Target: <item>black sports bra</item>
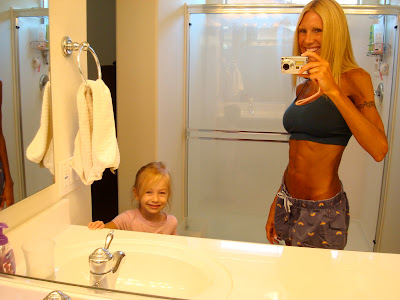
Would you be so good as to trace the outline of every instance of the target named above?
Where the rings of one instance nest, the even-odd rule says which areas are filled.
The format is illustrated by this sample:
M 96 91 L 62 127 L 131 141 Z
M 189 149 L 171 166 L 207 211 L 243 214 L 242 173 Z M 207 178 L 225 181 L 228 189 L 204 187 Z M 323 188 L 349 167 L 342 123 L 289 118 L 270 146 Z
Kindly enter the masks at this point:
M 329 144 L 346 146 L 352 134 L 347 124 L 337 108 L 329 98 L 321 96 L 317 99 L 309 103 L 301 105 L 296 105 L 294 101 L 287 109 L 283 117 L 283 124 L 287 132 L 291 134 L 289 139 L 296 140 L 305 140 L 325 144 Z

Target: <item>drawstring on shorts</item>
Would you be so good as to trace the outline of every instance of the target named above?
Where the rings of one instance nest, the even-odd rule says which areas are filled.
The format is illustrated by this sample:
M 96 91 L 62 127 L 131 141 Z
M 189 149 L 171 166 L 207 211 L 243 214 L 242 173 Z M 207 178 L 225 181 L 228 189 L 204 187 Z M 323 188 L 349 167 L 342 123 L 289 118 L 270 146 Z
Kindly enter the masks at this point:
M 291 206 L 293 206 L 293 203 L 288 199 L 291 198 L 286 191 L 282 190 L 277 193 L 277 195 L 278 197 L 284 200 L 284 204 L 285 210 L 288 214 L 289 213 L 291 212 Z

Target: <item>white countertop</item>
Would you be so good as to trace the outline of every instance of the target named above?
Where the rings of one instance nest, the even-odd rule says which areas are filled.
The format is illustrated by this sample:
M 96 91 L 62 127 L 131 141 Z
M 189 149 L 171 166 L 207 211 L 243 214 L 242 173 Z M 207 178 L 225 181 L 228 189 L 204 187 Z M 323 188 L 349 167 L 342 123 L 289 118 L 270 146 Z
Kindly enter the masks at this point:
M 119 250 L 125 251 L 137 245 L 150 245 L 161 254 L 164 249 L 180 254 L 191 253 L 190 259 L 197 264 L 215 262 L 215 267 L 207 266 L 206 275 L 212 278 L 214 271 L 228 274 L 229 282 L 229 290 L 226 298 L 230 300 L 249 300 L 268 299 L 273 300 L 300 299 L 315 300 L 328 299 L 353 300 L 400 299 L 398 288 L 400 275 L 400 255 L 379 253 L 318 249 L 292 247 L 179 236 L 174 236 L 115 230 L 110 252 Z M 67 201 L 61 201 L 57 205 L 7 234 L 15 251 L 17 263 L 17 274 L 25 274 L 24 258 L 21 249 L 21 242 L 36 235 L 53 238 L 56 244 L 55 256 L 56 268 L 60 258 L 78 255 L 80 245 L 90 246 L 90 252 L 103 245 L 109 229 L 92 231 L 86 227 L 67 224 L 69 221 Z M 52 290 L 58 289 L 71 295 L 73 300 L 102 299 L 144 299 L 141 297 L 112 292 L 100 292 L 91 288 L 82 288 L 55 283 L 0 274 L 0 299 L 41 299 Z M 88 249 L 83 249 L 84 267 L 87 268 Z M 207 300 L 223 300 L 209 296 Z
M 139 240 L 156 242 L 162 245 L 185 247 L 193 250 L 202 255 L 213 258 L 225 267 L 232 279 L 232 288 L 228 299 L 269 299 L 273 300 L 284 299 L 352 299 L 400 299 L 400 294 L 398 290 L 400 266 L 400 255 L 349 251 L 302 248 L 207 239 L 178 236 L 172 236 L 115 230 L 113 244 L 117 248 L 123 246 L 123 240 Z M 71 225 L 55 237 L 56 245 L 73 239 L 78 243 L 84 241 L 97 241 L 102 242 L 108 231 L 107 229 L 94 231 L 90 231 L 86 227 Z M 122 249 L 113 249 L 111 245 L 110 250 L 124 250 Z

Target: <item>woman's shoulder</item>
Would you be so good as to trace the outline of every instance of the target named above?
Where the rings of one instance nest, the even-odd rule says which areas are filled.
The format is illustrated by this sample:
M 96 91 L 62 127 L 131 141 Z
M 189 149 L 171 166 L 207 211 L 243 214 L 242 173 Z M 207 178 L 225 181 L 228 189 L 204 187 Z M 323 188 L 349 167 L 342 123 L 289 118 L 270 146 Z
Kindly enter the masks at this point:
M 341 86 L 344 93 L 355 103 L 359 101 L 364 101 L 366 96 L 373 97 L 373 89 L 372 82 L 370 74 L 361 68 L 355 68 L 357 69 L 352 69 L 346 72 L 342 73 L 341 80 Z
M 366 80 L 371 81 L 371 77 L 369 73 L 363 69 L 361 68 L 355 68 L 342 73 L 341 78 L 341 80 L 354 82 L 358 82 L 361 80 Z

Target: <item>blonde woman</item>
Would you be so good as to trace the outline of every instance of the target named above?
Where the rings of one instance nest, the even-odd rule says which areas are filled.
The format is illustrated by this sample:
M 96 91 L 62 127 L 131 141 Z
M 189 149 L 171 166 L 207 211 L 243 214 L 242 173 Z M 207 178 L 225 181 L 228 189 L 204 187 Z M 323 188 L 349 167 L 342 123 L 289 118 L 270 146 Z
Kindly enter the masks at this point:
M 267 238 L 271 244 L 284 240 L 287 245 L 336 249 L 342 249 L 346 246 L 350 214 L 346 195 L 338 175 L 338 171 L 342 156 L 349 139 L 353 135 L 362 148 L 366 151 L 378 162 L 383 160 L 387 152 L 388 144 L 383 124 L 375 106 L 373 86 L 369 74 L 358 66 L 354 59 L 346 18 L 340 5 L 332 0 L 315 0 L 306 5 L 299 18 L 294 41 L 294 55 L 308 56 L 309 62 L 294 77 L 294 85 L 299 75 L 306 80 L 296 88 L 296 98 L 284 114 L 283 125 L 290 135 L 289 146 L 289 162 L 283 176 L 282 184 L 271 206 L 266 226 Z
M 175 216 L 164 213 L 163 210 L 169 202 L 171 191 L 171 176 L 165 164 L 161 162 L 152 162 L 142 167 L 138 172 L 137 171 L 133 192 L 135 200 L 138 201 L 139 207 L 135 209 L 126 211 L 116 217 L 111 221 L 105 224 L 101 221 L 90 222 L 88 226 L 91 230 L 104 228 L 125 230 L 174 235 L 177 235 L 177 220 Z

